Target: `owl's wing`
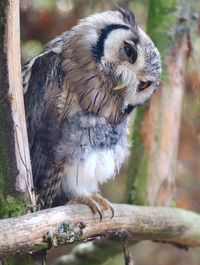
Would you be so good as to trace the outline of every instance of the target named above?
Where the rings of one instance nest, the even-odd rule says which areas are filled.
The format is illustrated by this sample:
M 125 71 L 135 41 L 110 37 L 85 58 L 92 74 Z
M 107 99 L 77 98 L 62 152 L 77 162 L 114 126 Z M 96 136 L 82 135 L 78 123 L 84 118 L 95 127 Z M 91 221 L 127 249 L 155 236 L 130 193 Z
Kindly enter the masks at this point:
M 59 130 L 56 130 L 57 113 L 56 110 L 56 97 L 62 90 L 63 80 L 62 65 L 61 67 L 62 60 L 59 54 L 51 50 L 44 51 L 44 53 L 33 59 L 24 65 L 22 74 L 23 78 L 24 96 L 26 115 L 27 126 L 31 157 L 32 169 L 33 171 L 34 185 L 42 190 L 45 182 L 49 176 L 49 181 L 49 182 L 53 181 L 50 177 L 56 172 L 50 172 L 53 167 L 52 163 L 55 163 L 53 156 L 53 147 L 58 136 Z

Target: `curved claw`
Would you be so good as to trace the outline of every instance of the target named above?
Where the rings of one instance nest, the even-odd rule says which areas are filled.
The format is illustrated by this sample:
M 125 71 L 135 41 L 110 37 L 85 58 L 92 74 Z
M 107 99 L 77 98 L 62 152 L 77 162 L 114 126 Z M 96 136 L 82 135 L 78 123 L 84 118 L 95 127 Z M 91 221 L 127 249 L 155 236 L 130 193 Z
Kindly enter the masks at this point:
M 114 217 L 114 207 L 113 209 L 112 205 L 110 205 L 111 216 L 110 220 L 111 219 Z
M 100 218 L 100 222 L 103 218 L 104 217 L 104 213 L 102 209 L 96 201 L 91 198 L 90 204 L 91 205 L 87 204 L 91 209 L 94 214 L 97 212 L 98 212 Z
M 110 210 L 111 214 L 111 219 L 113 218 L 114 214 L 114 210 L 110 202 L 109 201 L 98 194 L 94 194 L 91 196 L 83 196 L 85 195 L 75 197 L 71 199 L 69 203 L 79 203 L 87 205 L 91 209 L 94 214 L 98 213 L 100 218 L 100 220 L 101 222 L 104 216 L 104 211 Z
M 79 203 L 87 205 L 92 211 L 94 215 L 95 214 L 98 213 L 100 218 L 100 222 L 102 220 L 104 216 L 104 212 L 103 209 L 102 209 L 100 204 L 94 199 L 93 198 L 92 196 L 86 196 L 82 195 L 82 196 L 73 197 L 68 203 L 69 204 L 74 204 Z
M 110 218 L 111 220 L 114 216 L 114 209 L 111 203 L 105 198 L 98 194 L 94 194 L 96 195 L 92 195 L 92 197 L 102 208 L 103 209 L 106 211 L 106 210 L 110 210 L 111 214 L 111 218 Z

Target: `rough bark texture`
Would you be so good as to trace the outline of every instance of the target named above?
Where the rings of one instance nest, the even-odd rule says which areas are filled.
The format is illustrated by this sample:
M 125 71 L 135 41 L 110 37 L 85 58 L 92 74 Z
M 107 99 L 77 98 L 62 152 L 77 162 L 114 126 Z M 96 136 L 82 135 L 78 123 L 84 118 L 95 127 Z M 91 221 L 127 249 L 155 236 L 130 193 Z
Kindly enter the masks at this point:
M 3 0 L 0 3 L 0 67 L 0 84 L 1 88 L 0 93 L 0 216 L 1 218 L 19 215 L 25 212 L 24 201 L 31 203 L 35 202 L 32 190 L 32 180 L 28 141 L 26 129 L 23 99 L 23 95 L 21 83 L 20 47 L 19 20 L 19 0 L 13 0 L 9 1 Z
M 190 13 L 195 1 L 175 0 L 163 1 L 151 0 L 149 8 L 148 27 L 148 32 L 161 53 L 163 64 L 162 84 L 161 87 L 153 98 L 150 107 L 145 109 L 145 111 L 138 110 L 139 116 L 135 118 L 138 119 L 139 129 L 136 127 L 136 133 L 132 135 L 136 143 L 133 147 L 133 152 L 132 161 L 136 162 L 136 174 L 133 176 L 129 175 L 130 182 L 132 182 L 129 201 L 134 203 L 156 205 L 169 205 L 173 199 L 173 193 L 175 174 L 175 169 L 179 139 L 179 133 L 181 118 L 182 103 L 184 92 L 184 76 L 187 63 L 189 49 L 188 34 L 188 30 L 190 23 Z M 138 156 L 140 159 L 138 164 L 137 160 Z M 133 163 L 131 161 L 130 169 Z
M 0 3 L 0 219 L 16 216 L 23 214 L 27 211 L 27 204 L 35 204 L 35 200 L 32 188 L 32 180 L 30 159 L 28 141 L 26 129 L 23 99 L 23 95 L 21 83 L 20 45 L 19 18 L 19 0 L 1 0 Z M 31 264 L 31 260 L 24 258 L 13 258 L 8 260 L 2 260 L 3 264 L 7 264 L 11 265 L 18 264 Z
M 12 110 L 13 125 L 15 142 L 15 154 L 19 173 L 16 180 L 16 189 L 24 194 L 29 202 L 33 203 L 35 202 L 33 190 L 31 167 L 29 149 L 27 132 L 26 127 L 23 94 L 21 75 L 21 64 L 20 59 L 21 55 L 20 50 L 20 34 L 19 11 L 19 0 L 11 0 L 8 7 L 7 12 L 7 37 L 6 41 L 7 49 L 7 62 L 9 82 L 9 90 L 7 96 L 10 102 Z
M 103 237 L 107 239 L 129 240 L 142 240 L 146 239 L 172 243 L 188 247 L 200 246 L 200 216 L 192 212 L 179 209 L 175 209 L 158 207 L 141 207 L 118 204 L 114 205 L 115 217 L 111 220 L 109 214 L 100 222 L 99 217 L 92 214 L 90 209 L 86 206 L 81 205 L 69 206 L 63 206 L 45 210 L 15 218 L 0 220 L 0 256 L 20 253 L 21 254 L 35 252 L 39 250 L 46 249 L 51 247 L 85 239 L 89 239 L 99 237 Z
M 15 194 L 15 186 L 14 184 L 18 173 L 15 155 L 14 140 L 13 123 L 11 106 L 9 97 L 8 96 L 9 83 L 8 78 L 7 57 L 6 42 L 7 38 L 6 33 L 6 20 L 8 4 L 8 1 L 4 0 L 0 1 L 0 18 L 1 16 L 0 25 L 0 88 L 1 86 L 0 93 L 0 217 L 9 216 L 9 204 L 8 200 L 9 196 L 13 197 L 9 197 L 14 199 L 13 194 Z

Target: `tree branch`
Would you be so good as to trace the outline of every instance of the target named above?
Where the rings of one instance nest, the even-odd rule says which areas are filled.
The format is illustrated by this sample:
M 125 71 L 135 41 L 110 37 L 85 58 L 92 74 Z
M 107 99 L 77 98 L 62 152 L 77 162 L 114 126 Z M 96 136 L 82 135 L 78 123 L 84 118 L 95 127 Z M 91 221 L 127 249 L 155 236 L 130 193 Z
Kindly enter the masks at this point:
M 0 206 L 0 218 L 4 218 L 10 216 L 18 215 L 27 210 L 25 206 L 24 201 L 28 204 L 35 205 L 35 197 L 33 189 L 33 185 L 28 140 L 26 128 L 23 94 L 21 78 L 20 47 L 20 42 L 19 7 L 19 0 L 1 0 L 0 3 L 0 81 Z
M 29 203 L 35 204 L 35 196 L 33 190 L 33 184 L 32 177 L 31 164 L 29 150 L 28 139 L 26 127 L 23 94 L 22 83 L 21 78 L 20 47 L 20 38 L 19 7 L 19 0 L 10 0 L 7 9 L 7 19 L 6 17 L 7 25 L 7 65 L 8 69 L 9 89 L 7 95 L 11 106 L 12 112 L 13 126 L 15 142 L 15 154 L 17 166 L 19 173 L 16 178 L 16 189 L 21 192 L 26 196 Z
M 191 247 L 200 246 L 200 215 L 193 212 L 180 209 L 161 207 L 149 207 L 114 204 L 115 213 L 115 217 L 111 220 L 108 214 L 100 223 L 98 216 L 93 216 L 90 209 L 86 206 L 82 205 L 71 205 L 58 207 L 45 210 L 15 218 L 0 220 L 0 256 L 11 254 L 22 254 L 35 252 L 39 250 L 50 248 L 54 246 L 70 243 L 79 240 L 83 240 L 98 237 L 102 237 L 107 239 L 130 240 L 143 240 L 145 239 L 172 243 L 187 247 Z

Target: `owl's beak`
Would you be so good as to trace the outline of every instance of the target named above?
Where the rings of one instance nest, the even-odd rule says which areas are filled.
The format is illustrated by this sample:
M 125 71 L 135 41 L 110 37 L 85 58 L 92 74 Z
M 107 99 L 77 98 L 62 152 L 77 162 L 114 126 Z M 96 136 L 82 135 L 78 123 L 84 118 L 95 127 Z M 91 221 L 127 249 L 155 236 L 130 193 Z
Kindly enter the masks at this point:
M 116 91 L 124 89 L 126 87 L 123 85 L 116 85 L 118 86 L 114 87 L 114 91 Z

